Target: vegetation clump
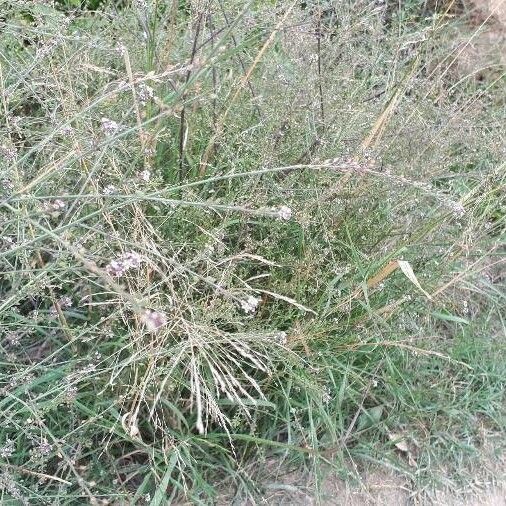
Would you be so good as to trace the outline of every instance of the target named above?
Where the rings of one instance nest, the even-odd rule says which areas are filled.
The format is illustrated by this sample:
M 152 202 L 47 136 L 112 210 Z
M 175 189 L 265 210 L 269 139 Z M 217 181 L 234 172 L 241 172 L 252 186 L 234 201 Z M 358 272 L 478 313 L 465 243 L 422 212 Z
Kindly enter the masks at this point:
M 505 427 L 504 281 L 505 69 L 496 64 L 478 74 L 459 74 L 458 54 L 473 35 L 448 9 L 422 12 L 414 1 L 395 9 L 387 2 L 243 2 L 239 0 L 96 2 L 14 0 L 0 3 L 0 172 L 0 391 L 0 503 L 5 504 L 168 504 L 182 500 L 208 505 L 230 489 L 238 502 L 261 498 L 266 484 L 282 482 L 284 474 L 295 469 L 321 474 L 323 464 L 341 476 L 351 476 L 373 462 L 402 472 L 421 495 L 441 486 L 459 490 L 485 474 L 491 446 L 499 455 Z

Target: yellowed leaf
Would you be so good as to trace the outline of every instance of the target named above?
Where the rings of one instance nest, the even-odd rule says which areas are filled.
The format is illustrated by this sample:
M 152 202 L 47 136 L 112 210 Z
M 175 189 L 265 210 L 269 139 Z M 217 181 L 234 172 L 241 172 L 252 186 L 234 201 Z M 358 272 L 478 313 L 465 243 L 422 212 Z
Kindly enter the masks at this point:
M 431 295 L 423 289 L 418 280 L 409 262 L 402 260 L 398 260 L 397 262 L 400 268 L 405 275 L 430 301 L 432 299 Z
M 417 448 L 412 444 L 410 449 L 410 445 L 407 440 L 406 437 L 401 434 L 395 433 L 389 433 L 388 435 L 389 439 L 393 442 L 396 448 L 404 455 L 407 460 L 409 466 L 413 467 L 417 467 L 417 465 L 413 450 Z

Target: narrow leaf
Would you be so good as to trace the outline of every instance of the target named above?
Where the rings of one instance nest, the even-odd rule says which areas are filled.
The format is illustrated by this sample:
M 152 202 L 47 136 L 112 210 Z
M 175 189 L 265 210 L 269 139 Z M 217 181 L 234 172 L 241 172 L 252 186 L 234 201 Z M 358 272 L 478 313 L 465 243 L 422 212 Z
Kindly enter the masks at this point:
M 463 318 L 454 315 L 448 312 L 444 311 L 445 312 L 433 312 L 432 315 L 433 316 L 438 319 L 451 322 L 464 324 L 469 326 L 470 322 L 469 321 Z
M 412 268 L 409 262 L 402 260 L 398 260 L 397 262 L 402 271 L 411 282 L 430 300 L 432 299 L 431 295 L 423 289 L 414 273 Z
M 150 503 L 150 506 L 158 506 L 161 504 L 165 504 L 166 494 L 167 489 L 171 476 L 175 466 L 178 459 L 178 454 L 175 450 L 170 459 L 166 470 L 160 484 L 157 489 L 155 493 L 153 498 Z
M 317 313 L 313 310 L 304 306 L 293 299 L 286 296 L 265 290 L 256 290 L 259 292 L 264 293 L 273 297 L 279 300 L 285 301 L 286 302 L 294 306 L 300 310 L 307 312 L 309 312 L 316 315 Z

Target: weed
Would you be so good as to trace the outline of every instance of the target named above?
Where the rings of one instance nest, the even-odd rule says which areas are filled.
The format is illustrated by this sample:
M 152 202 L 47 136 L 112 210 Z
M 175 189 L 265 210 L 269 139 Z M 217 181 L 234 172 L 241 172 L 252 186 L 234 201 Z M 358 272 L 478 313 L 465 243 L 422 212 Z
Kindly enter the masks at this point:
M 89 2 L 90 11 L 74 2 L 32 2 L 17 0 L 3 4 L 0 38 L 1 144 L 1 354 L 0 445 L 2 504 L 168 504 L 181 499 L 209 505 L 227 488 L 234 489 L 238 501 L 262 496 L 262 480 L 274 460 L 283 472 L 306 466 L 318 475 L 322 462 L 344 476 L 372 461 L 398 469 L 422 492 L 440 486 L 461 487 L 479 474 L 486 442 L 504 431 L 504 182 L 504 74 L 492 73 L 483 81 L 457 75 L 458 48 L 451 44 L 460 29 L 446 10 L 423 18 L 412 1 L 405 9 L 393 10 L 382 2 L 190 2 Z

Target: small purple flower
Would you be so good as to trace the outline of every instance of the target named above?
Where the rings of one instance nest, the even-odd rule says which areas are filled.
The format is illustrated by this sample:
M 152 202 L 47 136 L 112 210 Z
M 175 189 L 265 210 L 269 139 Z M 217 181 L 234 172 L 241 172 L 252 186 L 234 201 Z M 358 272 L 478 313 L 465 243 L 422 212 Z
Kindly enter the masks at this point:
M 101 119 L 101 125 L 103 130 L 106 135 L 113 135 L 120 130 L 120 125 L 115 121 L 105 117 L 104 117 L 102 118 Z
M 135 269 L 139 268 L 143 259 L 138 253 L 132 251 L 124 253 L 120 258 L 120 261 L 123 262 L 125 269 Z
M 68 296 L 64 296 L 59 299 L 58 304 L 59 304 L 61 308 L 67 308 L 72 306 L 72 299 Z
M 120 277 L 124 275 L 128 270 L 134 269 L 138 269 L 141 265 L 142 261 L 144 260 L 142 256 L 135 252 L 131 251 L 123 254 L 116 259 L 110 261 L 106 268 L 108 274 L 113 277 Z
M 126 269 L 122 262 L 117 260 L 111 260 L 107 266 L 106 265 L 106 270 L 109 275 L 113 277 L 120 277 L 124 275 L 126 271 Z
M 165 314 L 161 312 L 147 309 L 142 313 L 141 318 L 142 322 L 144 323 L 148 331 L 153 333 L 158 331 L 167 324 L 167 318 Z

